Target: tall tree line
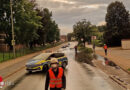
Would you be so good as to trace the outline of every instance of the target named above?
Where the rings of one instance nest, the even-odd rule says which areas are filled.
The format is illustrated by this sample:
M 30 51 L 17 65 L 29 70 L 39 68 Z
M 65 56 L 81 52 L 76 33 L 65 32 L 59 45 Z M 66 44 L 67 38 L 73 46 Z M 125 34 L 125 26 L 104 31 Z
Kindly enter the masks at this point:
M 124 39 L 130 39 L 130 16 L 129 11 L 127 11 L 123 3 L 118 1 L 114 1 L 116 2 L 112 2 L 109 6 L 108 5 L 107 12 L 105 20 L 106 20 L 106 25 L 101 26 L 97 26 L 93 25 L 88 21 L 85 20 L 85 19 L 76 23 L 73 27 L 73 32 L 76 39 L 79 43 L 82 43 L 83 41 L 84 45 L 86 41 L 89 42 L 90 42 L 91 38 L 91 36 L 97 36 L 97 39 L 101 40 L 102 44 L 105 43 L 110 46 L 120 46 L 121 44 L 121 40 Z
M 113 2 L 108 6 L 107 10 L 106 19 L 106 29 L 104 34 L 104 38 L 105 42 L 106 43 L 110 46 L 117 46 L 121 45 L 121 40 L 124 39 L 130 38 L 130 16 L 129 11 L 127 11 L 123 3 L 118 1 L 114 2 Z
M 40 36 L 37 41 L 38 41 L 39 44 L 45 45 L 45 43 L 51 43 L 55 41 L 59 41 L 60 33 L 60 29 L 58 28 L 58 24 L 56 24 L 56 23 L 52 18 L 52 12 L 49 11 L 49 9 L 45 8 L 41 10 L 38 10 L 37 8 L 38 15 L 42 17 L 41 21 L 42 25 L 43 26 L 39 28 L 38 31 L 39 36 Z M 42 39 L 43 38 L 45 39 Z
M 57 24 L 56 23 L 52 18 L 52 12 L 51 12 L 47 9 L 46 8 L 42 10 L 36 9 L 36 5 L 34 1 L 24 0 L 11 0 L 13 1 L 13 5 L 14 26 L 15 36 L 16 44 L 23 44 L 27 46 L 28 48 L 29 46 L 31 47 L 36 44 L 41 45 L 45 45 L 45 43 L 50 43 L 56 41 L 54 40 L 58 41 L 59 39 L 59 35 L 60 35 L 59 31 L 60 31 Z M 12 47 L 11 42 L 12 38 L 11 33 L 11 22 L 10 1 L 8 0 L 0 0 L 0 32 L 5 33 L 6 35 L 5 39 L 5 43 L 7 43 L 10 47 L 10 48 Z

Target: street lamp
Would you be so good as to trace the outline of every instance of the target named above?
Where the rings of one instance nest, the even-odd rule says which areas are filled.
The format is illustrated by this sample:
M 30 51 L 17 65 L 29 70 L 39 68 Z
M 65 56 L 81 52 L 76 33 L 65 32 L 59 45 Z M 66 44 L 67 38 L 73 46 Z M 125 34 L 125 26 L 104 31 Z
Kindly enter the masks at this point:
M 13 48 L 13 55 L 15 58 L 15 43 L 14 34 L 14 30 L 13 17 L 12 4 L 12 0 L 10 0 L 10 4 L 11 16 L 11 20 L 12 32 L 12 41 L 11 41 Z

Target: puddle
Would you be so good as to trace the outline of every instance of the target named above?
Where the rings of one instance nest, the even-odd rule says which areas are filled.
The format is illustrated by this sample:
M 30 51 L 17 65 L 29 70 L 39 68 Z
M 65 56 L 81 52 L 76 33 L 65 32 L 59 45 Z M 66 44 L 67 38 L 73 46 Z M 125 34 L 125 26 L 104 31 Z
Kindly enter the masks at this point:
M 96 59 L 99 60 L 105 61 L 105 58 L 101 56 L 96 54 Z
M 104 62 L 101 64 L 106 65 L 112 66 L 117 68 L 118 66 L 113 62 L 107 58 L 96 54 L 96 56 L 97 58 L 95 59 L 100 60 Z
M 103 65 L 106 65 L 105 62 L 106 61 L 104 57 L 101 56 L 96 54 L 96 58 L 97 60 L 101 60 Z

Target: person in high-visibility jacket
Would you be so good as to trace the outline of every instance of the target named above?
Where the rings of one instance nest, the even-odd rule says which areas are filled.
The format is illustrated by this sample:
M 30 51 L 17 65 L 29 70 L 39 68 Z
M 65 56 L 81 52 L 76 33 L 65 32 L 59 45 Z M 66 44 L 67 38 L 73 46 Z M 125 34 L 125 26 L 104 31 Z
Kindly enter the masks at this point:
M 61 90 L 66 88 L 66 77 L 65 77 L 63 68 L 58 66 L 58 60 L 56 58 L 52 58 L 51 61 L 51 67 L 48 71 L 46 76 L 45 89 L 45 90 L 49 90 L 48 89 L 49 86 L 50 90 Z
M 105 55 L 107 55 L 107 50 L 108 48 L 106 44 L 104 44 L 104 47 Z

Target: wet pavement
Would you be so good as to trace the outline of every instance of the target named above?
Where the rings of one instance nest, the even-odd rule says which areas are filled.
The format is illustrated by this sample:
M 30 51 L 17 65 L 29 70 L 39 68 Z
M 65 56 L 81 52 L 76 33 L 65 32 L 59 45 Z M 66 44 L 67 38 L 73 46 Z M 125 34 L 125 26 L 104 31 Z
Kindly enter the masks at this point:
M 65 49 L 60 49 L 60 51 L 65 53 L 69 60 L 69 63 L 65 71 L 67 82 L 67 86 L 66 90 L 125 90 L 121 87 L 116 83 L 110 79 L 109 78 L 107 75 L 95 67 L 93 67 L 84 63 L 79 63 L 75 61 L 74 49 L 70 49 L 69 47 Z M 27 73 L 24 69 L 19 72 L 24 73 L 23 77 L 17 81 L 17 83 L 13 86 L 9 87 L 8 90 L 44 90 L 45 81 L 46 77 L 45 73 L 40 72 L 36 72 L 31 74 L 27 74 Z M 71 43 L 72 47 L 76 44 L 75 43 Z
M 99 55 L 95 55 L 97 56 L 96 60 L 93 61 L 93 62 L 96 66 L 97 67 L 101 69 L 99 70 L 101 70 L 106 73 L 107 73 L 107 75 L 113 76 L 117 77 L 117 78 L 119 81 L 120 84 L 121 82 L 124 87 L 123 82 L 125 85 L 128 85 L 129 84 L 130 86 L 130 76 L 127 72 L 117 65 L 112 61 L 105 57 Z M 129 86 L 125 86 L 127 89 L 128 87 Z

